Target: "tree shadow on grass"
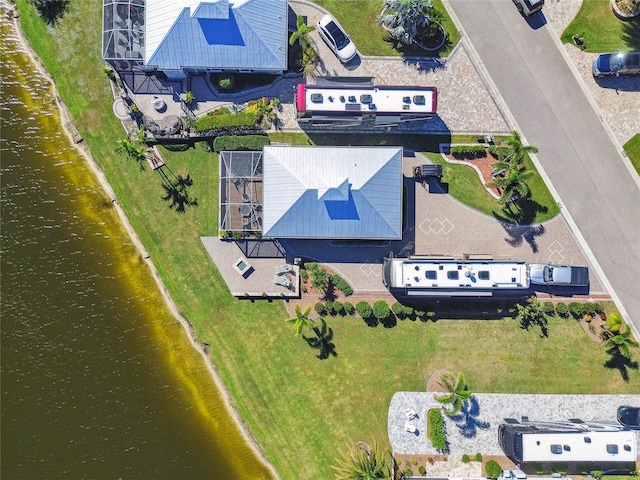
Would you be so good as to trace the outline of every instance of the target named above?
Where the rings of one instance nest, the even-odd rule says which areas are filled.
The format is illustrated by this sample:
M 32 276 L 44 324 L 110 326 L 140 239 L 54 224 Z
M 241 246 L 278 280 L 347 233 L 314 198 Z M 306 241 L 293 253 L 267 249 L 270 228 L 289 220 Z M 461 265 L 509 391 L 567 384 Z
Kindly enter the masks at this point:
M 639 366 L 638 362 L 624 356 L 620 353 L 618 349 L 615 348 L 607 350 L 607 352 L 612 357 L 604 363 L 604 366 L 609 369 L 617 369 L 619 372 L 623 380 L 628 383 L 629 381 L 629 370 L 638 370 Z
M 640 51 L 640 18 L 636 17 L 635 19 L 623 22 L 623 26 L 622 39 L 627 46 L 629 51 Z
M 32 0 L 31 2 L 36 8 L 39 14 L 46 24 L 52 26 L 56 26 L 61 18 L 62 18 L 68 9 L 69 0 Z
M 312 330 L 316 336 L 308 336 L 303 335 L 304 339 L 311 348 L 318 350 L 317 359 L 324 360 L 330 356 L 337 357 L 338 355 L 335 349 L 335 345 L 332 341 L 333 337 L 333 329 L 327 327 L 326 322 L 323 318 L 320 318 L 321 326 L 312 326 Z
M 461 411 L 455 415 L 449 417 L 455 424 L 462 436 L 466 438 L 474 438 L 477 434 L 477 430 L 486 430 L 490 428 L 491 424 L 487 422 L 481 421 L 478 417 L 480 412 L 478 400 L 473 395 L 469 400 L 465 401 Z
M 169 208 L 174 210 L 178 213 L 185 213 L 187 206 L 198 206 L 197 198 L 190 196 L 188 189 L 193 185 L 193 181 L 188 173 L 185 178 L 181 175 L 175 175 L 168 169 L 166 169 L 172 176 L 168 175 L 163 166 L 158 170 L 163 178 L 162 186 L 165 191 L 165 195 L 161 197 L 164 201 L 169 202 Z

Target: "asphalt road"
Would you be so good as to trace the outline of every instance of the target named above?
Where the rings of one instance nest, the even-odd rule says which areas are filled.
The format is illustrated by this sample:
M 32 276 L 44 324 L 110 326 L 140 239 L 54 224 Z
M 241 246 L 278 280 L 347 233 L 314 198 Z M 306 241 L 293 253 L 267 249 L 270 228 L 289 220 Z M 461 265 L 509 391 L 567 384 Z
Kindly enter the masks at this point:
M 561 205 L 574 221 L 617 296 L 626 315 L 640 333 L 640 190 L 622 160 L 620 155 L 571 71 L 545 23 L 543 13 L 528 21 L 520 15 L 511 1 L 450 0 L 451 5 L 525 137 L 529 143 L 539 148 L 538 158 L 561 199 Z

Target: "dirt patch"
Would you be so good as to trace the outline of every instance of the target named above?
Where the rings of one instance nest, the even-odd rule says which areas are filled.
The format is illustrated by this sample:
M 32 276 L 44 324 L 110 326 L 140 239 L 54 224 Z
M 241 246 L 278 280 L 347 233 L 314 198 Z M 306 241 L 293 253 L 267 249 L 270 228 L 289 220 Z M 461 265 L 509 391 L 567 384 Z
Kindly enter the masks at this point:
M 604 343 L 603 336 L 608 331 L 604 328 L 606 317 L 603 313 L 603 315 L 596 315 L 588 321 L 587 318 L 584 317 L 579 321 L 580 325 L 588 336 L 595 342 L 600 344 Z
M 430 376 L 427 383 L 426 391 L 431 392 L 446 393 L 446 389 L 441 386 L 439 382 L 441 375 L 449 371 L 445 369 L 434 370 Z

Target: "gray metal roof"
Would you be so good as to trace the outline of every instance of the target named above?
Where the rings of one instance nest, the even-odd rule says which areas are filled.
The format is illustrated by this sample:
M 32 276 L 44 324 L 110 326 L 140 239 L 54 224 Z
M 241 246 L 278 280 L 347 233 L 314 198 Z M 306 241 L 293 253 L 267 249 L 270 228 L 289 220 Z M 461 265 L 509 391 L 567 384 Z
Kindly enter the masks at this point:
M 403 184 L 401 147 L 318 147 L 266 146 L 263 150 L 264 189 L 263 198 L 264 212 L 262 229 L 264 237 L 281 238 L 381 239 L 400 239 L 402 235 L 402 192 Z
M 287 21 L 287 0 L 220 0 L 213 2 L 199 2 L 195 0 L 146 0 L 146 31 L 145 64 L 156 66 L 164 70 L 187 68 L 235 69 L 269 71 L 282 71 L 287 69 L 288 26 Z

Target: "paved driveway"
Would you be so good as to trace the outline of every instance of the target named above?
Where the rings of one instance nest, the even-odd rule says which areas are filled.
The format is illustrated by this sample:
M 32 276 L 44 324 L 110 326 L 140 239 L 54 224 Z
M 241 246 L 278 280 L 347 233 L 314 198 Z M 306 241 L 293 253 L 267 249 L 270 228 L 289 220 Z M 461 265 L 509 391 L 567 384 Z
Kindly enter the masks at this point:
M 497 428 L 504 418 L 512 418 L 520 420 L 522 416 L 528 416 L 529 421 L 555 421 L 579 418 L 585 421 L 593 421 L 616 422 L 616 410 L 619 405 L 640 405 L 640 395 L 561 395 L 521 394 L 493 394 L 477 393 L 466 403 L 462 413 L 452 418 L 445 416 L 445 424 L 451 455 L 456 456 L 478 452 L 484 455 L 504 455 L 497 441 Z M 426 417 L 428 409 L 441 407 L 430 392 L 397 392 L 391 400 L 388 412 L 388 435 L 394 453 L 421 454 L 437 455 L 426 435 Z M 405 409 L 413 409 L 419 417 L 411 422 L 417 427 L 417 433 L 410 433 L 405 430 L 406 416 Z M 636 440 L 640 452 L 640 435 L 636 435 Z

